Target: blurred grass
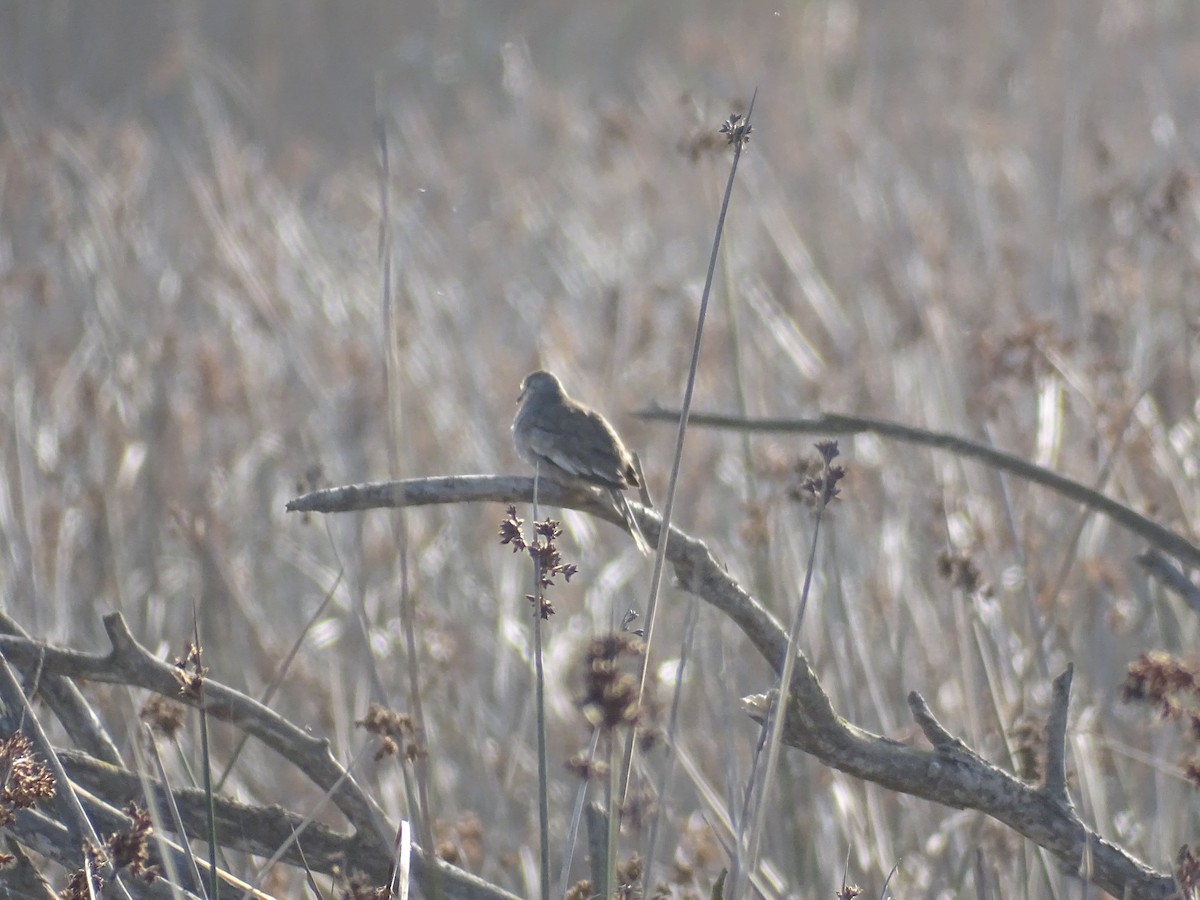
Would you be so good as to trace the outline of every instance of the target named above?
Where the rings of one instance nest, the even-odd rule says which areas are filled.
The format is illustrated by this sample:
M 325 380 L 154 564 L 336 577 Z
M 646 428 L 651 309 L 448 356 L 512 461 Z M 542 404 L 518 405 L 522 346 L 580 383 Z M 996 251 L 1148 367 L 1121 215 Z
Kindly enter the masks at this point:
M 1108 493 L 1196 539 L 1197 138 L 1200 25 L 1187 4 L 921 2 L 868 8 L 839 0 L 778 8 L 751 1 L 731 13 L 685 5 L 571 13 L 538 1 L 477 14 L 455 4 L 381 5 L 344 18 L 329 5 L 165 6 L 149 20 L 135 2 L 111 19 L 25 8 L 7 33 L 0 121 L 0 596 L 32 633 L 51 641 L 100 648 L 99 613 L 118 607 L 147 645 L 179 653 L 197 600 L 213 677 L 258 693 L 344 564 L 335 600 L 273 705 L 351 754 L 370 691 L 361 654 L 368 648 L 403 706 L 393 520 L 380 514 L 308 523 L 282 516 L 284 501 L 309 485 L 382 478 L 388 459 L 370 113 L 377 83 L 391 132 L 401 434 L 407 474 L 519 470 L 507 430 L 522 374 L 543 365 L 615 420 L 661 497 L 673 431 L 628 416 L 648 399 L 677 404 L 725 159 L 701 143 L 757 84 L 756 130 L 740 173 L 725 252 L 750 415 L 844 409 L 984 438 L 1088 482 L 1117 447 Z M 1049 684 L 1039 671 L 1029 608 L 1045 626 L 1049 669 L 1076 662 L 1072 745 L 1077 803 L 1086 821 L 1160 868 L 1197 829 L 1172 737 L 1114 702 L 1124 665 L 1149 646 L 1181 651 L 1195 644 L 1195 623 L 1131 564 L 1139 546 L 1104 520 L 1089 520 L 1072 545 L 1079 509 L 972 464 L 863 437 L 842 445 L 850 475 L 827 532 L 803 643 L 843 716 L 897 739 L 912 737 L 904 693 L 922 690 L 941 719 L 989 759 L 1008 766 L 1004 732 L 1045 710 Z M 482 850 L 464 855 L 469 867 L 522 893 L 535 839 L 531 702 L 523 603 L 525 567 L 494 540 L 501 509 L 414 511 L 408 525 L 430 719 L 434 804 L 441 823 L 482 822 Z M 978 848 L 1001 896 L 1052 896 L 1035 852 L 990 821 L 870 788 L 791 755 L 766 853 L 792 892 L 817 893 L 839 882 L 848 847 L 852 879 L 875 891 L 898 860 L 897 893 L 950 896 L 970 888 Z M 783 495 L 806 443 L 752 439 L 760 501 L 750 506 L 741 440 L 699 430 L 690 435 L 676 522 L 707 540 L 735 573 L 781 605 L 795 602 L 811 520 Z M 581 576 L 559 594 L 548 640 L 552 754 L 564 761 L 586 738 L 569 692 L 571 667 L 585 639 L 643 600 L 649 570 L 615 529 L 567 515 Z M 685 695 L 683 744 L 715 793 L 737 809 L 755 734 L 735 702 L 768 678 L 734 629 L 705 612 Z M 706 337 L 696 408 L 735 410 L 731 323 L 715 316 Z M 234 778 L 248 799 L 298 798 L 303 788 L 252 747 Z M 702 848 L 698 793 L 678 782 L 665 803 L 667 849 L 683 830 Z M 990 597 L 963 594 L 937 575 L 942 550 L 969 554 L 995 589 Z M 377 796 L 397 816 L 404 794 L 396 771 L 380 766 Z M 573 783 L 561 772 L 550 805 L 565 820 Z M 666 597 L 663 633 L 679 632 L 684 604 Z M 360 602 L 372 627 L 365 649 L 353 616 Z M 114 723 L 131 701 L 104 694 Z M 719 866 L 697 850 L 706 880 Z

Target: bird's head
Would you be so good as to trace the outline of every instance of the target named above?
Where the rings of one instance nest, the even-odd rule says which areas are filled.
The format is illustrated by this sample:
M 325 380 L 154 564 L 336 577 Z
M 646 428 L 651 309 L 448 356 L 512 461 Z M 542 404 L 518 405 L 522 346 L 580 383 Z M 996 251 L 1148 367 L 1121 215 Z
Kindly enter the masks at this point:
M 535 397 L 539 398 L 543 397 L 548 398 L 563 397 L 564 393 L 561 383 L 555 375 L 546 371 L 539 370 L 531 373 L 525 377 L 522 383 L 520 394 L 518 398 L 518 404 Z

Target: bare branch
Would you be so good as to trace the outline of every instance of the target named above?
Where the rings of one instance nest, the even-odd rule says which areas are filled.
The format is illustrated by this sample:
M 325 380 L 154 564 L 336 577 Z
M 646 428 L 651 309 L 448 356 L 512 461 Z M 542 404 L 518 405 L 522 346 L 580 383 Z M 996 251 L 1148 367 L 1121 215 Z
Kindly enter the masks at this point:
M 103 619 L 113 650 L 105 656 L 52 647 L 22 638 L 0 635 L 0 653 L 12 664 L 26 668 L 41 661 L 47 674 L 141 687 L 190 705 L 196 704 L 181 694 L 171 666 L 153 656 L 133 638 L 121 614 L 113 612 Z M 204 685 L 209 714 L 238 726 L 290 761 L 317 785 L 328 791 L 343 777 L 345 770 L 332 754 L 327 740 L 316 738 L 295 726 L 258 702 L 212 679 Z M 354 827 L 367 835 L 373 835 L 382 853 L 390 853 L 391 830 L 381 810 L 352 778 L 345 778 L 331 796 L 333 801 Z
M 115 744 L 77 686 L 69 679 L 42 674 L 34 693 L 47 702 L 58 720 L 78 747 L 95 757 L 115 765 L 120 765 L 122 761 Z M 0 633 L 29 638 L 28 633 L 4 611 L 0 611 Z
M 785 741 L 839 770 L 890 789 L 956 808 L 975 809 L 997 820 L 1049 851 L 1067 871 L 1078 873 L 1086 858 L 1092 880 L 1115 896 L 1139 900 L 1163 900 L 1174 891 L 1172 876 L 1157 872 L 1088 829 L 1069 806 L 985 761 L 938 723 L 918 694 L 910 694 L 910 708 L 935 749 L 921 750 L 866 731 L 839 717 L 803 653 L 798 655 L 790 692 Z M 666 552 L 680 585 L 730 617 L 777 673 L 781 669 L 787 640 L 781 624 L 736 583 L 701 541 L 672 526 Z M 492 501 L 503 504 L 530 500 L 534 482 L 528 478 L 465 476 L 352 486 L 311 493 L 288 504 L 290 510 L 332 511 L 364 509 L 379 505 Z M 542 482 L 539 501 L 587 512 L 619 524 L 617 513 L 596 494 Z M 654 511 L 630 504 L 649 543 L 657 543 L 662 521 Z
M 252 699 L 209 678 L 204 686 L 210 714 L 239 726 L 288 760 L 330 795 L 355 830 L 347 836 L 309 821 L 305 833 L 303 862 L 292 848 L 289 861 L 322 872 L 361 870 L 382 881 L 387 876 L 393 830 L 374 802 L 332 756 L 327 741 L 313 737 Z M 52 647 L 20 637 L 0 636 L 0 656 L 11 665 L 26 668 L 40 663 L 45 675 L 138 686 L 194 706 L 180 691 L 170 665 L 155 658 L 133 638 L 119 612 L 103 618 L 113 650 L 105 656 Z M 78 787 L 87 816 L 104 832 L 127 827 L 116 807 L 134 798 L 142 802 L 144 783 L 161 792 L 162 784 L 76 751 L 57 751 L 70 784 Z M 216 813 L 231 847 L 264 856 L 283 844 L 304 822 L 300 816 L 277 807 L 252 807 L 224 798 L 214 798 Z M 54 846 L 74 848 L 78 843 L 64 838 L 63 826 L 35 811 L 24 811 L 13 832 L 26 844 L 44 853 Z M 443 864 L 439 870 L 444 895 L 459 900 L 515 900 L 514 896 L 470 874 Z M 203 791 L 183 788 L 172 791 L 190 833 L 200 833 L 204 827 L 207 801 Z M 417 854 L 413 870 L 418 883 L 427 884 L 432 873 L 422 854 Z
M 752 432 L 839 435 L 871 433 L 899 441 L 940 449 L 962 457 L 979 459 L 993 467 L 1041 485 L 1107 516 L 1119 525 L 1190 566 L 1200 566 L 1200 549 L 1182 536 L 1084 484 L 990 446 L 951 434 L 912 427 L 888 420 L 828 413 L 811 418 L 746 418 L 716 414 L 692 413 L 689 417 L 690 425 Z M 652 407 L 635 412 L 640 417 L 658 421 L 678 421 L 678 411 Z
M 378 843 L 364 833 L 345 834 L 278 807 L 258 807 L 219 796 L 213 798 L 220 833 L 227 838 L 226 847 L 264 857 L 269 856 L 298 830 L 304 826 L 303 852 L 294 844 L 282 858 L 290 864 L 324 873 L 361 871 L 378 884 L 383 884 L 388 874 L 391 851 L 390 846 L 382 853 Z M 103 796 L 110 804 L 121 805 L 132 800 L 143 802 L 143 788 L 148 783 L 158 795 L 158 802 L 165 802 L 164 786 L 154 778 L 146 781 L 133 772 L 101 764 L 82 753 L 63 750 L 61 757 L 72 781 L 96 796 Z M 444 895 L 461 900 L 512 900 L 511 896 L 458 869 L 443 865 L 441 872 Z M 174 788 L 173 793 L 188 833 L 199 833 L 204 829 L 207 799 L 202 789 Z M 428 873 L 422 854 L 414 854 L 414 875 L 419 883 L 425 884 Z M 105 826 L 115 831 L 117 824 Z

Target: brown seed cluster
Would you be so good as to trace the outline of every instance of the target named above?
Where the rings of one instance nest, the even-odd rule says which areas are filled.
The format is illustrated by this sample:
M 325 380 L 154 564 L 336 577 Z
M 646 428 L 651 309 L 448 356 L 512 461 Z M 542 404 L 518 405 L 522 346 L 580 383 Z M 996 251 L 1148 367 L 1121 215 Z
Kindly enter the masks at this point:
M 403 745 L 405 759 L 412 761 L 425 753 L 417 740 L 414 722 L 410 715 L 389 709 L 377 703 L 372 703 L 363 719 L 356 721 L 356 725 L 380 738 L 381 744 L 374 757 L 378 761 L 384 757 L 398 754 Z
M 13 822 L 16 810 L 27 809 L 54 796 L 56 787 L 53 775 L 47 766 L 34 754 L 32 742 L 21 732 L 16 732 L 8 738 L 0 741 L 0 773 L 4 773 L 4 781 L 0 789 L 0 828 Z
M 537 597 L 527 594 L 527 600 L 536 605 L 542 618 L 547 619 L 555 613 L 554 605 L 545 597 L 545 591 L 556 583 L 554 579 L 561 575 L 567 583 L 578 570 L 574 564 L 564 562 L 555 542 L 562 535 L 561 522 L 550 519 L 534 523 L 535 535 L 533 544 L 527 542 L 523 533 L 524 520 L 518 516 L 514 506 L 508 506 L 500 530 L 501 544 L 512 546 L 514 552 L 528 552 L 538 564 L 539 593 Z
M 815 446 L 822 463 L 819 473 L 805 479 L 801 487 L 802 494 L 810 498 L 818 509 L 823 509 L 839 496 L 840 492 L 838 485 L 846 473 L 842 466 L 833 464 L 833 460 L 839 455 L 838 443 L 832 440 L 818 442 Z
M 86 840 L 84 845 L 85 865 L 73 873 L 64 889 L 58 896 L 64 900 L 89 900 L 102 894 L 105 882 L 100 872 L 111 866 L 114 870 L 127 872 L 130 876 L 148 883 L 154 882 L 161 874 L 160 867 L 150 864 L 150 841 L 153 831 L 149 812 L 130 802 L 123 810 L 132 821 L 128 829 L 108 835 L 99 847 Z
M 727 143 L 743 148 L 749 141 L 753 128 L 743 114 L 733 113 L 721 126 L 720 133 L 726 136 Z
M 1184 725 L 1191 740 L 1200 744 L 1200 677 L 1194 667 L 1163 651 L 1154 651 L 1142 655 L 1130 665 L 1121 690 L 1122 699 L 1126 702 L 1138 702 L 1150 704 L 1162 718 L 1179 722 Z M 1200 758 L 1194 755 L 1184 762 L 1185 775 L 1193 785 L 1200 786 Z
M 392 890 L 388 886 L 378 887 L 373 885 L 367 875 L 360 873 L 355 873 L 346 880 L 345 885 L 339 896 L 341 900 L 390 900 L 394 896 Z
M 1010 740 L 1012 744 L 1016 774 L 1023 780 L 1030 783 L 1040 783 L 1044 771 L 1043 760 L 1046 744 L 1045 727 L 1030 716 L 1017 721 L 1009 731 Z
M 1174 874 L 1180 890 L 1176 896 L 1183 897 L 1194 897 L 1196 889 L 1200 887 L 1200 860 L 1197 856 L 1194 848 L 1189 845 L 1182 845 L 1177 856 Z
M 952 585 L 968 594 L 978 593 L 989 598 L 992 594 L 992 587 L 984 577 L 977 563 L 966 553 L 959 553 L 949 550 L 943 550 L 938 556 L 936 564 L 938 574 Z
M 648 681 L 644 694 L 639 698 L 641 687 L 637 676 L 645 650 L 645 644 L 639 637 L 629 632 L 613 632 L 593 639 L 586 648 L 583 661 L 583 687 L 578 704 L 588 722 L 607 736 L 620 727 L 637 726 L 642 749 L 650 749 L 662 736 L 654 724 L 659 718 L 653 683 Z
M 153 831 L 151 818 L 148 811 L 131 802 L 123 809 L 132 821 L 128 829 L 110 835 L 104 840 L 106 850 L 114 867 L 126 871 L 134 877 L 152 883 L 160 874 L 159 867 L 149 864 L 149 841 Z
M 184 655 L 174 660 L 172 673 L 180 686 L 180 695 L 197 703 L 201 698 L 203 681 L 209 671 L 202 663 L 202 651 L 194 642 L 190 641 L 186 645 Z
M 159 694 L 152 694 L 140 710 L 139 717 L 155 731 L 164 735 L 168 738 L 174 738 L 183 725 L 186 707 Z

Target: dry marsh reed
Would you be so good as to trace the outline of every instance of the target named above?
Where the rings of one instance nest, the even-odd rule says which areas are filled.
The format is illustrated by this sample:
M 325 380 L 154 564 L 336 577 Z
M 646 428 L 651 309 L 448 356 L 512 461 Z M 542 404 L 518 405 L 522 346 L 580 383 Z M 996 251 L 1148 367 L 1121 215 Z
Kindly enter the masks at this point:
M 299 47 L 361 48 L 380 75 L 357 86 L 356 110 L 373 88 L 389 135 L 394 334 L 384 334 L 377 232 L 382 211 L 370 116 L 348 117 L 350 138 L 308 135 L 286 72 L 305 69 L 286 43 L 225 47 L 194 20 L 137 77 L 130 102 L 81 103 L 82 85 L 51 103 L 15 66 L 5 71 L 0 119 L 0 609 L 37 641 L 101 654 L 110 648 L 101 616 L 119 610 L 135 638 L 162 660 L 182 656 L 196 606 L 209 678 L 259 698 L 303 637 L 269 708 L 329 746 L 393 824 L 411 814 L 408 772 L 358 726 L 374 700 L 407 707 L 396 514 L 286 515 L 286 502 L 314 488 L 386 479 L 395 456 L 405 477 L 527 473 L 510 445 L 509 425 L 523 374 L 544 367 L 611 419 L 641 459 L 652 497 L 662 502 L 676 432 L 636 411 L 678 406 L 729 152 L 716 130 L 758 88 L 754 134 L 740 164 L 698 372 L 694 411 L 802 418 L 824 410 L 873 416 L 986 442 L 1089 485 L 1193 541 L 1200 516 L 1197 321 L 1200 24 L 1185 4 L 901 4 L 878 10 L 834 0 L 780 11 L 753 2 L 727 22 L 714 12 L 649 13 L 570 15 L 529 2 L 520 23 L 490 12 L 476 33 L 451 11 L 423 9 L 410 26 L 436 50 L 428 68 L 372 37 L 369 17 L 335 35 L 306 13 L 291 24 Z M 943 726 L 996 767 L 1028 774 L 1038 758 L 1055 675 L 1074 664 L 1067 746 L 1069 791 L 1083 823 L 1163 874 L 1197 831 L 1184 732 L 1154 724 L 1154 710 L 1121 702 L 1127 667 L 1151 649 L 1192 660 L 1196 613 L 1134 563 L 1145 543 L 1101 515 L 974 460 L 865 433 L 840 437 L 841 497 L 825 512 L 799 645 L 841 717 L 868 731 L 927 748 L 907 696 L 918 690 Z M 539 864 L 527 569 L 498 539 L 503 504 L 428 506 L 404 512 L 425 716 L 431 812 L 439 853 L 516 896 L 536 896 Z M 759 892 L 770 897 L 827 895 L 846 879 L 894 896 L 1062 896 L 1079 888 L 1045 853 L 997 821 L 865 783 L 793 749 L 780 756 L 762 843 Z M 774 672 L 726 617 L 701 603 L 679 703 L 675 776 L 661 799 L 655 875 L 675 896 L 706 897 L 728 859 L 722 822 L 740 814 L 760 732 L 739 701 L 774 686 Z M 817 460 L 812 436 L 690 429 L 672 522 L 705 543 L 727 572 L 786 624 L 805 580 L 814 515 L 798 495 Z M 566 765 L 591 737 L 578 704 L 588 643 L 645 603 L 651 568 L 622 532 L 588 513 L 565 508 L 559 549 L 579 573 L 551 591 L 557 612 L 544 629 L 551 836 L 567 833 L 578 779 Z M 249 804 L 281 804 L 342 825 L 309 779 L 252 739 L 223 789 Z M 82 690 L 130 759 L 146 691 L 87 683 Z M 667 573 L 650 667 L 670 685 L 691 600 Z M 182 782 L 200 732 L 187 725 L 165 763 Z M 332 97 L 311 99 L 315 116 L 352 88 L 323 54 Z M 211 752 L 223 764 L 241 733 L 214 721 Z M 595 43 L 620 40 L 620 70 L 604 81 Z M 301 896 L 303 877 L 292 869 L 269 887 L 278 896 Z M 383 377 L 386 341 L 395 343 L 395 393 Z M 621 857 L 645 839 L 631 821 Z M 73 744 L 47 714 L 50 741 Z M 588 875 L 581 841 L 573 877 Z

